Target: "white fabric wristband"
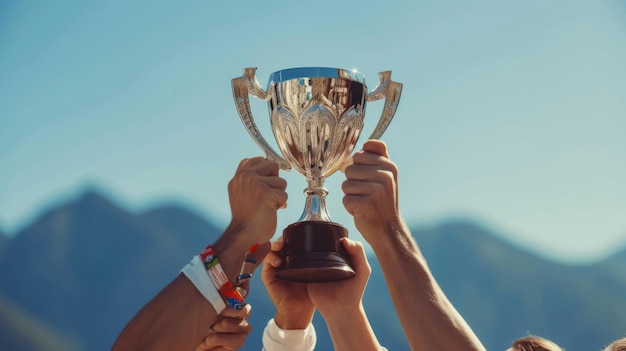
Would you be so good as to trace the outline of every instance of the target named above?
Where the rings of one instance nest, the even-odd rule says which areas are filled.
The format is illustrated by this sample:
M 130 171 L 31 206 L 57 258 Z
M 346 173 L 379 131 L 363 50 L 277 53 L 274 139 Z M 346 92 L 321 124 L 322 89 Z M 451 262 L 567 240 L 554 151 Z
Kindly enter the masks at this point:
M 209 276 L 204 264 L 201 260 L 199 255 L 195 255 L 192 259 L 181 271 L 194 285 L 196 288 L 214 308 L 217 314 L 220 314 L 227 306 Z
M 306 329 L 298 330 L 284 330 L 277 326 L 273 318 L 267 322 L 262 339 L 264 351 L 313 351 L 315 347 L 317 339 L 315 329 L 313 324 L 309 324 Z

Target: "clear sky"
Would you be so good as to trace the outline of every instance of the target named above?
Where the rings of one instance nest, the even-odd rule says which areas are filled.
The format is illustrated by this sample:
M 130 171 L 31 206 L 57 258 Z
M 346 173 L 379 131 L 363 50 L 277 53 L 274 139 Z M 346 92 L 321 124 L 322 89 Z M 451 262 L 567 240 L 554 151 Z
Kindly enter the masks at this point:
M 570 262 L 592 261 L 626 245 L 626 4 L 621 0 L 431 1 L 219 1 L 60 1 L 36 2 L 8 0 L 0 2 L 0 229 L 12 235 L 48 206 L 76 195 L 89 186 L 97 186 L 129 209 L 140 211 L 163 201 L 178 201 L 224 224 L 229 220 L 226 186 L 241 158 L 262 154 L 242 126 L 234 107 L 230 83 L 246 67 L 258 67 L 257 78 L 264 87 L 271 72 L 286 68 L 308 66 L 355 68 L 364 74 L 370 90 L 376 85 L 378 71 L 393 70 L 392 78 L 405 85 L 398 113 L 383 138 L 400 170 L 401 208 L 409 224 L 431 224 L 450 218 L 474 218 L 515 243 L 552 258 Z M 298 219 L 303 206 L 304 177 L 294 172 L 283 174 L 289 183 L 289 207 L 279 214 L 279 229 Z M 330 215 L 358 238 L 351 220 L 341 205 L 340 172 L 328 179 Z M 265 102 L 255 102 L 252 107 L 261 131 L 273 144 Z M 364 134 L 368 134 L 379 118 L 380 104 L 368 104 Z

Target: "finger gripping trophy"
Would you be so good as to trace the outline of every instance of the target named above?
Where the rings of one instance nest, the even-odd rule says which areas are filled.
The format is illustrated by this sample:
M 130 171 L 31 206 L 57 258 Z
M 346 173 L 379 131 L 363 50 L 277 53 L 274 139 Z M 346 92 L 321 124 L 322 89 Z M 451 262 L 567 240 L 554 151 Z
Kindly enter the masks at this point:
M 243 76 L 232 80 L 233 93 L 236 107 L 244 125 L 253 139 L 265 153 L 267 158 L 277 162 L 284 171 L 294 168 L 306 178 L 308 185 L 304 192 L 306 199 L 304 211 L 299 220 L 283 230 L 284 248 L 282 254 L 283 262 L 275 275 L 280 279 L 305 282 L 322 282 L 349 279 L 355 275 L 340 239 L 347 236 L 347 229 L 340 224 L 332 222 L 326 207 L 325 198 L 328 192 L 324 187 L 325 178 L 349 165 L 351 154 L 363 128 L 366 102 L 385 99 L 382 116 L 369 139 L 378 139 L 383 134 L 395 114 L 402 90 L 402 84 L 391 81 L 391 70 L 379 73 L 380 81 L 374 90 L 368 94 L 364 76 L 355 70 L 319 67 L 306 67 L 281 70 L 270 74 L 267 91 L 263 90 L 255 76 L 256 68 L 245 68 Z M 260 133 L 253 118 L 249 101 L 249 95 L 268 101 L 271 127 L 282 156 L 275 152 Z

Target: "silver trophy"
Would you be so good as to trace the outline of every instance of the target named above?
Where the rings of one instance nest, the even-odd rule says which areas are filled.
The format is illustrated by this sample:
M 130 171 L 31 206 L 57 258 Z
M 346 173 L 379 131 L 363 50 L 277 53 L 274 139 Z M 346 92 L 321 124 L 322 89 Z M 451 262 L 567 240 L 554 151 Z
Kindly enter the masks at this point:
M 312 282 L 334 281 L 352 278 L 355 274 L 349 263 L 349 257 L 340 243 L 340 239 L 347 236 L 347 229 L 340 224 L 332 222 L 326 207 L 325 198 L 328 192 L 324 187 L 325 178 L 350 164 L 351 154 L 363 128 L 366 103 L 385 98 L 385 103 L 381 117 L 369 139 L 378 139 L 383 134 L 395 114 L 401 94 L 402 84 L 391 81 L 391 70 L 379 73 L 380 82 L 369 94 L 363 75 L 355 70 L 317 67 L 282 69 L 270 75 L 267 90 L 263 90 L 255 76 L 256 68 L 245 68 L 243 76 L 232 80 L 233 93 L 236 107 L 243 123 L 252 138 L 265 153 L 267 158 L 277 162 L 283 170 L 287 171 L 293 168 L 306 177 L 308 186 L 305 190 L 306 202 L 303 213 L 299 220 L 284 229 L 283 265 L 276 272 L 277 278 L 293 281 Z M 283 156 L 278 155 L 260 133 L 251 112 L 249 95 L 268 101 L 271 127 L 278 146 Z

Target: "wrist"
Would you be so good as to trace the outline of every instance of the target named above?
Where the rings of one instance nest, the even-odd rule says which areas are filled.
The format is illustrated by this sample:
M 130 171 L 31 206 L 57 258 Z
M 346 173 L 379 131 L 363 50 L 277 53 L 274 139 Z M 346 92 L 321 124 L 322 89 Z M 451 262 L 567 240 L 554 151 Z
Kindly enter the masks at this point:
M 200 259 L 205 267 L 208 275 L 214 287 L 218 290 L 219 294 L 231 308 L 238 310 L 242 309 L 246 305 L 245 298 L 247 291 L 230 281 L 224 271 L 216 254 L 213 245 L 208 245 L 200 254 Z
M 336 313 L 331 317 L 324 317 L 327 327 L 336 350 L 373 350 L 380 351 L 381 347 L 370 325 L 362 304 L 359 304 L 358 308 L 352 309 L 348 312 L 340 313 Z
M 356 318 L 361 318 L 365 313 L 362 303 L 358 304 L 353 306 L 345 306 L 342 308 L 336 308 L 324 311 L 320 309 L 320 313 L 330 328 L 330 324 L 340 326 L 346 323 L 350 324 Z
M 312 323 L 313 316 L 315 309 L 311 308 L 312 309 L 298 310 L 291 309 L 282 311 L 278 310 L 274 318 L 276 325 L 280 328 L 284 330 L 302 330 L 308 328 L 306 327 Z
M 243 227 L 230 225 L 213 245 L 214 248 L 223 270 L 230 282 L 235 282 L 240 272 L 243 260 L 247 251 L 252 245 L 256 243 L 253 237 L 247 234 Z
M 390 255 L 394 257 L 401 257 L 405 255 L 409 255 L 412 256 L 419 252 L 418 246 L 406 224 L 401 219 L 397 219 L 385 227 L 376 235 L 370 235 L 368 240 L 367 240 L 370 245 L 379 259 L 386 256 Z
M 192 260 L 180 271 L 195 287 L 198 291 L 211 305 L 217 314 L 219 314 L 227 307 L 222 297 L 209 276 L 205 266 L 200 257 L 197 255 L 192 258 Z

